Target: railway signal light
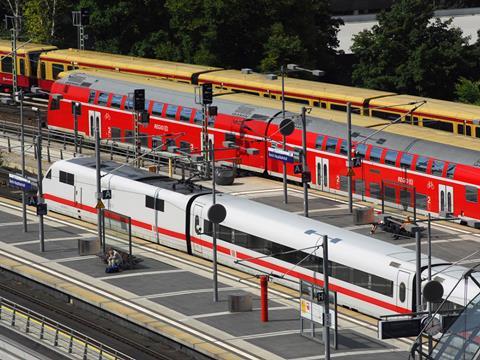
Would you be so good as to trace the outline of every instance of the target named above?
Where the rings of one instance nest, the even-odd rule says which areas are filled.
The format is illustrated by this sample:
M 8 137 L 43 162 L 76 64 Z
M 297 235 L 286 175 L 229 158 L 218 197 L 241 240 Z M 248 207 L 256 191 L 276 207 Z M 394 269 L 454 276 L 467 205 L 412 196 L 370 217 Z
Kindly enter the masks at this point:
M 81 8 L 80 10 L 81 24 L 82 26 L 89 25 L 89 21 L 90 17 L 89 10 L 85 8 Z
M 303 171 L 302 174 L 302 183 L 307 183 L 311 182 L 311 172 L 307 170 L 308 171 Z
M 148 125 L 149 123 L 150 118 L 150 114 L 145 110 L 144 110 L 139 113 L 139 122 L 144 125 Z
M 202 87 L 202 104 L 205 105 L 212 104 L 213 100 L 213 88 L 212 83 L 205 83 L 201 85 Z
M 137 111 L 143 111 L 145 108 L 145 89 L 135 89 L 134 92 L 134 110 Z

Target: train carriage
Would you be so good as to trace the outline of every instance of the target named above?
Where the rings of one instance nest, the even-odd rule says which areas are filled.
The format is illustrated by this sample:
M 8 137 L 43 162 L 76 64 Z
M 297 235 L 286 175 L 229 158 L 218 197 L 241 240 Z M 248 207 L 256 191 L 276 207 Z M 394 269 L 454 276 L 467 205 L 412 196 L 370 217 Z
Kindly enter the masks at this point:
M 323 285 L 321 240 L 323 234 L 329 238 L 329 256 L 330 288 L 337 292 L 340 304 L 376 317 L 388 314 L 409 313 L 415 310 L 415 255 L 414 251 L 387 243 L 259 203 L 225 194 L 217 194 L 217 202 L 225 207 L 228 215 L 219 226 L 217 237 L 218 262 L 255 274 L 262 273 L 274 275 L 273 280 L 294 288 L 298 288 L 298 280 L 303 280 Z M 102 163 L 102 188 L 111 190 L 112 198 L 104 201 L 107 209 L 131 218 L 133 235 L 208 259 L 212 258 L 212 227 L 207 215 L 212 203 L 211 194 L 199 188 L 138 169 L 107 161 Z M 95 158 L 76 158 L 56 162 L 52 165 L 43 181 L 45 198 L 50 210 L 96 223 Z M 432 258 L 434 277 L 444 285 L 446 297 L 467 269 L 459 266 L 454 266 L 440 259 Z M 460 286 L 449 299 L 448 306 L 457 308 L 465 305 L 479 291 L 473 285 L 465 289 Z M 426 259 L 422 259 L 422 271 L 426 272 Z
M 23 43 L 18 40 L 17 47 L 17 75 L 18 87 L 24 89 L 29 90 L 31 86 L 37 85 L 37 77 L 38 61 L 41 53 L 43 52 L 58 49 L 54 46 L 45 45 L 33 43 Z M 13 84 L 12 78 L 13 68 L 12 45 L 11 41 L 4 40 L 0 40 L 0 53 L 1 63 L 0 72 L 0 84 L 4 93 L 12 90 Z
M 460 146 L 445 145 L 427 139 L 433 136 L 432 130 L 417 128 L 414 135 L 410 126 L 399 125 L 369 138 L 375 130 L 356 125 L 364 123 L 364 117 L 354 117 L 353 137 L 356 152 L 363 160 L 361 166 L 354 169 L 354 188 L 356 196 L 378 201 L 382 193 L 388 203 L 410 209 L 415 206 L 422 211 L 436 213 L 448 213 L 478 219 L 480 160 L 480 151 L 469 148 L 476 140 L 452 136 L 449 142 Z M 163 143 L 162 151 L 174 145 L 185 152 L 199 152 L 201 148 L 203 116 L 201 108 L 196 104 L 192 86 L 109 73 L 75 71 L 57 81 L 52 88 L 52 92 L 63 97 L 58 106 L 51 99 L 48 120 L 49 127 L 70 131 L 74 128 L 71 112 L 71 101 L 83 102 L 82 114 L 79 119 L 79 132 L 88 137 L 93 136 L 93 123 L 89 118 L 93 111 L 101 116 L 101 138 L 132 142 L 134 125 L 130 93 L 136 88 L 143 87 L 146 91 L 146 109 L 151 115 L 151 122 L 140 130 L 144 147 L 151 148 Z M 220 148 L 225 140 L 236 145 L 234 149 L 223 150 L 217 155 L 217 159 L 235 159 L 241 168 L 281 177 L 283 163 L 269 156 L 267 150 L 283 142 L 278 130 L 282 113 L 274 107 L 278 104 L 271 100 L 236 94 L 224 94 L 214 100 L 220 112 L 209 124 L 209 139 Z M 345 126 L 339 119 L 333 121 L 332 112 L 315 108 L 307 118 L 307 163 L 312 172 L 312 186 L 330 192 L 346 193 L 347 180 Z M 296 131 L 287 138 L 288 149 L 297 155 L 301 145 L 300 119 L 296 118 Z M 292 164 L 287 164 L 287 174 L 290 179 L 300 181 L 299 175 L 294 173 Z M 287 110 L 298 110 L 298 105 L 288 103 Z M 286 116 L 296 116 L 292 111 Z
M 44 91 L 49 91 L 52 84 L 58 77 L 61 72 L 77 69 L 96 69 L 121 73 L 134 74 L 143 76 L 189 83 L 195 80 L 202 73 L 216 70 L 220 68 L 206 66 L 171 62 L 167 61 L 129 56 L 105 53 L 94 51 L 73 49 L 71 48 L 46 52 L 40 56 L 40 62 L 38 70 L 39 85 Z

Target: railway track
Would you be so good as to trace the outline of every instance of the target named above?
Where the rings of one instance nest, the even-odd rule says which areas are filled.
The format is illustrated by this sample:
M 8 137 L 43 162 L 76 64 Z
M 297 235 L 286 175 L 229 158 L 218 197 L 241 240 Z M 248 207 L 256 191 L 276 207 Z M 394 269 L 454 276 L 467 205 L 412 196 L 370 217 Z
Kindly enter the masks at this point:
M 130 332 L 118 323 L 99 317 L 92 314 L 83 308 L 78 309 L 73 305 L 69 305 L 45 293 L 41 294 L 43 298 L 47 298 L 48 302 L 41 299 L 31 293 L 38 295 L 38 291 L 32 290 L 25 285 L 8 279 L 3 272 L 0 276 L 3 280 L 0 284 L 0 293 L 2 297 L 16 302 L 45 316 L 71 328 L 75 328 L 85 334 L 133 358 L 138 359 L 152 360 L 156 359 L 167 360 L 193 359 L 194 358 L 172 347 L 165 344 L 161 344 L 157 338 L 145 336 L 137 333 Z

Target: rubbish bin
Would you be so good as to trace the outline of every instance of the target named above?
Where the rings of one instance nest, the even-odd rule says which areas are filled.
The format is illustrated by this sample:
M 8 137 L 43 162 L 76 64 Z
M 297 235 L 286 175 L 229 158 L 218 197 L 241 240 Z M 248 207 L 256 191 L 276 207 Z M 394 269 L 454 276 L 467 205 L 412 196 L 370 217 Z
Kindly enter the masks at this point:
M 228 300 L 229 312 L 245 312 L 252 311 L 252 299 L 251 294 L 232 294 L 234 295 L 229 295 Z
M 97 239 L 78 239 L 78 248 L 79 254 L 80 256 L 89 255 L 94 255 L 100 252 L 100 241 Z
M 374 215 L 374 211 L 373 207 L 364 207 L 362 208 L 354 208 L 353 211 L 353 221 L 355 225 L 363 225 L 373 223 L 375 220 Z

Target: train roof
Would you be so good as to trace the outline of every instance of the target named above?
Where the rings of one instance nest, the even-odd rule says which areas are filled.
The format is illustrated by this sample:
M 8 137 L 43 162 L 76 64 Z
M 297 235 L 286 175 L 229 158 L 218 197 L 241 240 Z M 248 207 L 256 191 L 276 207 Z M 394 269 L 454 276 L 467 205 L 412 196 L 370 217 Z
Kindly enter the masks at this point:
M 145 170 L 127 165 L 118 163 L 113 161 L 101 161 L 101 167 L 102 175 L 109 174 L 122 178 L 131 180 L 156 187 L 187 195 L 195 193 L 202 193 L 206 191 L 200 186 L 193 186 L 188 183 L 182 183 L 175 179 L 149 172 Z M 83 166 L 92 169 L 96 169 L 96 162 L 95 158 L 89 157 L 77 157 L 66 160 L 62 160 L 66 163 Z
M 18 46 L 17 53 L 22 54 L 29 52 L 40 52 L 58 49 L 56 46 L 34 43 L 23 43 L 22 41 L 18 41 L 17 46 Z M 0 52 L 12 52 L 12 44 L 10 40 L 0 40 Z
M 460 162 L 472 166 L 480 166 L 480 140 L 452 134 L 426 128 L 416 127 L 406 124 L 391 125 L 380 133 L 365 141 L 368 144 L 381 147 L 435 158 L 456 163 Z M 193 108 L 200 107 L 196 104 L 193 87 L 189 85 L 167 82 L 156 79 L 98 71 L 76 71 L 63 73 L 57 82 L 88 87 L 95 90 L 126 95 L 131 92 L 140 85 L 145 88 L 146 98 Z M 267 120 L 276 116 L 273 122 L 279 124 L 281 119 L 277 101 L 241 94 L 226 94 L 215 97 L 215 103 L 223 113 L 241 117 Z M 339 138 L 346 138 L 346 113 L 325 110 L 314 108 L 307 118 L 307 130 Z M 380 120 L 353 115 L 352 123 L 353 140 L 359 142 L 376 132 L 378 127 L 366 128 L 365 123 L 384 124 L 390 124 Z M 298 104 L 288 103 L 286 109 L 291 112 L 288 116 L 296 117 L 296 127 L 300 127 L 300 120 L 298 116 Z M 436 138 L 442 140 L 437 142 Z
M 284 78 L 285 91 L 291 94 L 301 94 L 305 96 L 324 99 L 329 98 L 333 98 L 347 102 L 362 104 L 365 100 L 380 97 L 390 96 L 395 94 L 391 92 L 361 88 L 356 88 L 323 82 L 311 81 L 288 77 Z M 236 70 L 221 70 L 213 72 L 199 75 L 199 82 L 212 82 L 221 85 L 226 88 L 236 88 L 248 90 L 253 89 L 257 90 L 262 89 L 266 92 L 270 91 L 279 94 L 282 90 L 281 78 L 280 75 L 273 77 L 258 73 L 252 72 L 246 73 Z
M 395 109 L 400 109 L 407 113 L 413 107 L 408 103 L 425 101 L 425 103 L 413 113 L 421 114 L 424 116 L 428 117 L 428 114 L 441 114 L 442 116 L 460 120 L 476 121 L 480 122 L 480 106 L 436 99 L 410 95 L 394 95 L 396 96 L 378 98 L 371 101 L 370 104 L 371 107 L 395 107 Z
M 105 53 L 94 51 L 74 49 L 69 49 L 55 50 L 42 55 L 42 59 L 45 60 L 68 62 L 78 66 L 93 64 L 97 67 L 101 67 L 105 69 L 121 71 L 126 70 L 138 73 L 146 76 L 179 77 L 189 81 L 193 74 L 216 70 L 221 68 L 200 65 L 179 63 L 154 59 L 149 59 L 131 56 Z

